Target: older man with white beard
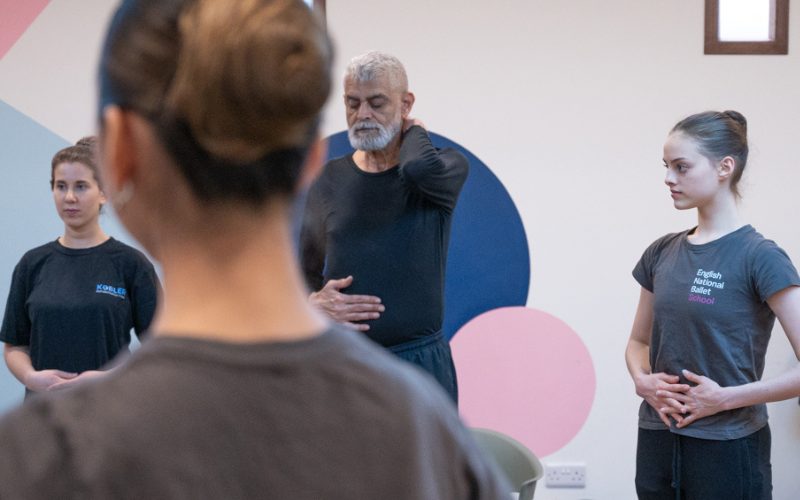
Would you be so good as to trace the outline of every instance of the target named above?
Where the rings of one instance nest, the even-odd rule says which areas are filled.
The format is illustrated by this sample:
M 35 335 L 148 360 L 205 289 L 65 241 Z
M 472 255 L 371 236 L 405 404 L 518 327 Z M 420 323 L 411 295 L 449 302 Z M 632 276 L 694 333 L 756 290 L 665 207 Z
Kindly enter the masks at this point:
M 467 158 L 453 149 L 436 150 L 422 122 L 409 117 L 415 98 L 409 90 L 405 69 L 397 58 L 380 52 L 371 52 L 353 59 L 348 66 L 344 80 L 344 93 L 349 139 L 355 153 L 329 161 L 309 191 L 300 242 L 301 258 L 307 282 L 312 291 L 309 300 L 332 318 L 363 332 L 373 340 L 432 374 L 457 403 L 457 383 L 448 341 L 441 332 L 444 308 L 444 282 L 451 217 L 468 171 Z

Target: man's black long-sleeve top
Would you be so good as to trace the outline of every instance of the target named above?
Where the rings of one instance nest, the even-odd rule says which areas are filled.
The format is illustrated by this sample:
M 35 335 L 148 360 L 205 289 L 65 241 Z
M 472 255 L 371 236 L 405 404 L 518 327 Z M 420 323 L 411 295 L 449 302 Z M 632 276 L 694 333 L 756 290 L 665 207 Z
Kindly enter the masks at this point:
M 468 173 L 468 160 L 455 149 L 436 150 L 423 127 L 414 126 L 405 132 L 401 144 L 399 165 L 379 173 L 366 172 L 358 168 L 351 155 L 331 160 L 310 189 L 300 238 L 301 260 L 307 283 L 312 290 L 319 290 L 327 280 L 354 276 L 353 284 L 343 293 L 373 295 L 381 298 L 386 309 L 377 320 L 367 321 L 371 328 L 365 333 L 378 343 L 388 347 L 434 334 L 440 330 L 443 321 L 444 279 L 452 213 Z

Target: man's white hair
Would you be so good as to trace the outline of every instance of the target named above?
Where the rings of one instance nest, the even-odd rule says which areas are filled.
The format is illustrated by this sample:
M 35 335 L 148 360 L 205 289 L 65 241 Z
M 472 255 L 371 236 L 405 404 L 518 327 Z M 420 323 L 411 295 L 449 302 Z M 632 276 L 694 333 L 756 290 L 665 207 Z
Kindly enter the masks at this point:
M 345 74 L 345 80 L 350 79 L 356 82 L 363 82 L 372 81 L 384 75 L 386 75 L 393 90 L 399 90 L 405 93 L 408 89 L 408 82 L 405 69 L 401 62 L 395 56 L 377 51 L 372 51 L 352 58 L 348 65 Z

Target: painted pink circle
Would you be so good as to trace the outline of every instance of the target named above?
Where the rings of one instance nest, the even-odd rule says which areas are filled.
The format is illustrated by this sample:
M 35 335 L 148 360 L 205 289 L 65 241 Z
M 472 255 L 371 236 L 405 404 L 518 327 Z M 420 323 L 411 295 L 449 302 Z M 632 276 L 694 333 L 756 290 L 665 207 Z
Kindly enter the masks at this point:
M 561 320 L 547 313 L 526 307 L 508 307 L 489 311 L 471 320 L 458 331 L 451 342 L 458 379 L 460 411 L 468 426 L 489 428 L 511 435 L 541 457 L 546 456 L 560 449 L 576 436 L 588 417 L 595 396 L 596 380 L 591 356 L 578 335 Z

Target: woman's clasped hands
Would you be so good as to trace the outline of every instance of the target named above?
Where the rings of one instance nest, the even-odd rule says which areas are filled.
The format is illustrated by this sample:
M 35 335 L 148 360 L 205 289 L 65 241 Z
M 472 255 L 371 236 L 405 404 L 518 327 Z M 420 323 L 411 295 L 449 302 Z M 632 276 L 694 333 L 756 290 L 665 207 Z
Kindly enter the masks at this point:
M 681 371 L 683 376 L 690 384 L 679 383 L 681 379 L 676 375 L 661 373 L 651 374 L 643 377 L 641 393 L 637 383 L 637 391 L 658 413 L 662 421 L 668 426 L 672 426 L 670 419 L 674 421 L 677 428 L 684 428 L 701 419 L 725 410 L 727 388 L 722 387 L 713 380 L 685 369 Z

